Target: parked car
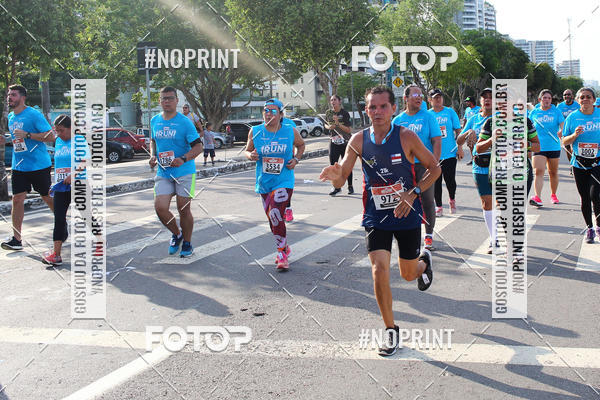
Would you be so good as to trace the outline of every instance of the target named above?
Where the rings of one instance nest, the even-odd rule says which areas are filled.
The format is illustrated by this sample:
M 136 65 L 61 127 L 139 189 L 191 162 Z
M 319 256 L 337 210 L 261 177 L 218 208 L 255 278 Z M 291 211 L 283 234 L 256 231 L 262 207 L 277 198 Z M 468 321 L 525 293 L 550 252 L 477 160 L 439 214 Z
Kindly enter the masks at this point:
M 295 123 L 296 124 L 296 128 L 299 132 L 302 138 L 306 138 L 308 136 L 309 132 L 309 127 L 307 123 L 301 119 L 292 119 Z
M 233 140 L 232 136 L 222 132 L 214 132 L 213 130 L 214 135 L 215 149 L 219 149 L 223 147 L 224 145 L 228 147 L 234 146 L 233 145 Z
M 301 119 L 307 123 L 309 130 L 309 134 L 313 136 L 320 137 L 324 130 L 324 126 L 322 122 L 319 118 L 315 117 L 303 117 L 299 119 Z
M 134 152 L 141 152 L 145 153 L 148 152 L 148 144 L 144 135 L 139 135 L 124 129 L 120 128 L 115 128 L 111 127 L 106 129 L 106 138 L 107 142 L 111 141 L 123 143 L 127 143 L 133 147 Z
M 123 158 L 132 159 L 134 156 L 134 149 L 130 144 L 113 141 L 106 141 L 106 152 L 107 162 L 120 162 Z
M 229 121 L 224 122 L 222 127 L 220 131 L 226 132 L 226 125 L 229 125 L 231 128 L 231 135 L 233 138 L 233 142 L 247 142 L 248 138 L 248 133 L 251 127 L 257 125 L 259 125 L 264 121 L 260 120 L 254 120 L 256 121 L 240 122 L 227 122 Z

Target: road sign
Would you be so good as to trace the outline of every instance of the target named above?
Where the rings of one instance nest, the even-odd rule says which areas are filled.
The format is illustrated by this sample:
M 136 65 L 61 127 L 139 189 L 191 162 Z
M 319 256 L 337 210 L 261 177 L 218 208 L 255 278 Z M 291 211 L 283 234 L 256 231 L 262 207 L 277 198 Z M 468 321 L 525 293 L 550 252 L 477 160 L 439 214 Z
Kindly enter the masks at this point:
M 393 85 L 397 88 L 399 88 L 403 86 L 404 82 L 404 80 L 402 76 L 394 76 L 392 80 Z
M 146 51 L 152 49 L 156 52 L 157 47 L 156 42 L 139 42 L 136 47 L 137 49 L 137 60 L 138 74 L 145 75 L 147 70 L 146 67 Z M 153 69 L 148 69 L 149 75 L 154 75 L 159 71 L 155 68 L 151 68 Z M 154 66 L 157 63 L 154 61 Z

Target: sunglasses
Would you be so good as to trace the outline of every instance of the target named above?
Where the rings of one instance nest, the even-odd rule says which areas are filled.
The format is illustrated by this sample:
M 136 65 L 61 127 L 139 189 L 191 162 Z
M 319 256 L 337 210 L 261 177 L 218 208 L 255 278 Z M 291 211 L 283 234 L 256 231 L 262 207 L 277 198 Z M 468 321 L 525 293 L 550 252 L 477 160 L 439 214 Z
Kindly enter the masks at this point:
M 277 109 L 273 109 L 265 108 L 263 110 L 265 114 L 273 113 L 271 114 L 276 115 L 278 114 L 278 110 Z
M 418 98 L 422 98 L 424 97 L 423 94 L 414 93 L 414 94 L 409 95 L 408 97 Z

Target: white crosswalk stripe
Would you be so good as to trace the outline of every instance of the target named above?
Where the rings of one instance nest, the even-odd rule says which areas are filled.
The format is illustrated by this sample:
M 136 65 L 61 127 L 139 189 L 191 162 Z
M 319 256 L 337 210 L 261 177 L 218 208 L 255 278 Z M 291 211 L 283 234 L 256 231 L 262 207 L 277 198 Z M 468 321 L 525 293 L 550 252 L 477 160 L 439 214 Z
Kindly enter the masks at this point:
M 269 224 L 265 223 L 234 234 L 232 234 L 233 238 L 228 235 L 223 238 L 205 244 L 199 245 L 195 248 L 194 254 L 190 257 L 182 258 L 176 255 L 174 256 L 166 257 L 154 263 L 157 264 L 169 264 L 186 265 L 234 247 L 265 234 L 270 234 Z M 311 214 L 300 214 L 294 216 L 294 221 L 292 224 L 298 221 L 308 218 Z
M 596 241 L 591 244 L 586 243 L 585 237 L 582 242 L 578 259 L 575 269 L 579 271 L 593 271 L 600 272 L 600 244 Z
M 489 237 L 487 237 L 483 242 L 459 268 L 487 269 L 491 269 L 492 265 L 492 255 L 487 253 L 489 246 Z M 539 219 L 539 215 L 534 215 L 528 214 L 526 217 L 527 234 Z

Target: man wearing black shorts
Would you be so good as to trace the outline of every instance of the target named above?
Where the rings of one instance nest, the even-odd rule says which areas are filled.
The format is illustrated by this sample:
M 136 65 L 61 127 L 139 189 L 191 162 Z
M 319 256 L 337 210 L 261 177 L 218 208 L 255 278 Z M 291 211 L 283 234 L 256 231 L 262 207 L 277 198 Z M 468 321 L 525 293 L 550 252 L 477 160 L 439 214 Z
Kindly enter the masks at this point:
M 327 110 L 325 119 L 326 121 L 325 128 L 329 130 L 331 137 L 329 152 L 330 165 L 335 164 L 339 159 L 343 158 L 345 153 L 347 144 L 351 136 L 351 122 L 349 113 L 342 108 L 341 97 L 337 95 L 333 95 L 330 99 L 331 109 Z M 354 194 L 352 182 L 353 181 L 352 172 L 348 177 L 348 194 Z M 341 191 L 341 188 L 333 188 L 329 195 L 334 196 Z
M 51 183 L 51 160 L 44 142 L 54 142 L 54 135 L 50 125 L 39 111 L 25 105 L 27 90 L 21 85 L 11 85 L 7 98 L 7 103 L 12 110 L 8 116 L 8 126 L 13 146 L 11 183 L 13 196 L 12 201 L 12 218 L 13 236 L 0 244 L 4 250 L 23 250 L 21 232 L 24 215 L 24 202 L 27 195 L 33 189 L 38 193 L 53 212 L 53 201 L 49 194 Z

